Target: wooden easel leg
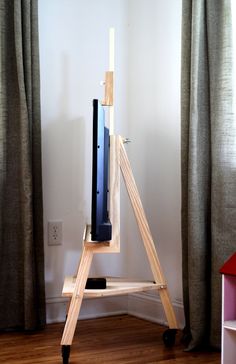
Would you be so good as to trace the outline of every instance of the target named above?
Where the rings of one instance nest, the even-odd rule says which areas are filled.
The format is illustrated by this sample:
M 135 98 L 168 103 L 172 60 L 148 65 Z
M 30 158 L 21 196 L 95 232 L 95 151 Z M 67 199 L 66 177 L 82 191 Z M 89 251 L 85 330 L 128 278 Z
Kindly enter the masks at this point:
M 84 291 L 91 264 L 93 255 L 93 251 L 89 248 L 83 247 L 82 255 L 81 258 L 76 278 L 75 284 L 75 288 L 71 299 L 69 308 L 66 322 L 61 342 L 61 345 L 67 346 L 72 344 L 73 339 L 76 326 L 81 306 Z
M 153 275 L 156 283 L 163 285 L 163 288 L 159 289 L 160 296 L 169 326 L 171 328 L 177 328 L 178 326 L 177 322 L 173 308 L 166 285 L 165 277 L 164 277 L 153 240 L 142 204 L 131 168 L 123 143 L 121 141 L 120 156 L 120 165 L 126 186 L 134 212 L 141 235 L 147 254 Z
M 171 302 L 168 290 L 167 288 L 164 288 L 159 290 L 159 293 L 165 313 L 167 319 L 168 325 L 170 329 L 176 329 L 178 328 L 178 324 L 176 318 L 172 303 Z

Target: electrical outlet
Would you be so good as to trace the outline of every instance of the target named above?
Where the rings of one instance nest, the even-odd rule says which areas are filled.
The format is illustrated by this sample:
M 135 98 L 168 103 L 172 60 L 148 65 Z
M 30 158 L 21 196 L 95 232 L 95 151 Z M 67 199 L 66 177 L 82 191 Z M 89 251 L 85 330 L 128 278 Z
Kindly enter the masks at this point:
M 49 221 L 48 224 L 48 244 L 49 246 L 54 245 L 61 245 L 62 243 L 62 221 Z

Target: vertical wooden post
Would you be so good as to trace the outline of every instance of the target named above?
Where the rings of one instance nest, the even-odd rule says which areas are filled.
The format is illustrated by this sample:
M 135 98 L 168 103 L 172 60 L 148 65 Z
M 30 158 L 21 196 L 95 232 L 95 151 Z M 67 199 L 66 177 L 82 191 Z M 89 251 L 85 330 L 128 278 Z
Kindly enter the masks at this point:
M 113 78 L 112 82 L 113 94 L 113 100 L 112 104 L 109 108 L 109 125 L 110 135 L 113 135 L 114 133 L 114 79 L 115 59 L 115 32 L 114 28 L 110 28 L 109 33 L 109 71 L 112 72 Z

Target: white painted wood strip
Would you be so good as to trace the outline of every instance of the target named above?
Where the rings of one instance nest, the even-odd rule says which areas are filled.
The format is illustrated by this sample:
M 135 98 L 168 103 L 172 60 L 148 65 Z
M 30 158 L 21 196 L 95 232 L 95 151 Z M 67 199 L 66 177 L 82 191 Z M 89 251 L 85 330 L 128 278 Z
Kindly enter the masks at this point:
M 113 72 L 113 80 L 112 84 L 113 90 L 112 89 L 113 100 L 112 104 L 109 108 L 109 129 L 110 135 L 114 135 L 114 81 L 115 61 L 115 30 L 114 28 L 110 28 L 109 31 L 109 71 Z

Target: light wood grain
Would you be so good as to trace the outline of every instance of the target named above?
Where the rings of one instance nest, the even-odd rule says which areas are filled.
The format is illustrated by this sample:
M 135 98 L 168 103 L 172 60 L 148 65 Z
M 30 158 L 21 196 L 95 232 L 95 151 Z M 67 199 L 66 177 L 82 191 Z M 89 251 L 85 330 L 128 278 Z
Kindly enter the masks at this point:
M 71 299 L 70 303 L 66 322 L 61 342 L 61 345 L 71 345 L 73 340 L 74 334 L 81 305 L 83 297 L 84 291 L 92 260 L 93 255 L 92 251 L 84 247 L 82 253 L 81 260 L 79 265 L 74 288 Z
M 177 333 L 176 345 L 170 349 L 164 347 L 162 339 L 162 335 L 166 328 L 162 326 L 130 316 L 129 315 L 119 316 L 89 320 L 81 320 L 78 325 L 71 350 L 70 360 L 70 364 L 182 364 L 220 364 L 220 352 L 193 352 L 195 353 L 184 352 L 184 346 L 180 343 L 181 336 L 181 332 Z M 1 358 L 0 360 L 2 364 L 62 364 L 59 341 L 63 328 L 63 324 L 53 324 L 47 326 L 45 330 L 34 332 L 27 334 L 23 332 L 9 332 L 0 334 L 0 348 Z
M 160 284 L 166 284 L 163 272 L 162 271 L 160 262 L 158 258 L 156 250 L 149 227 L 136 184 L 126 152 L 123 144 L 121 144 L 121 152 L 120 157 L 121 161 L 120 164 L 122 173 L 124 178 L 125 184 L 133 209 L 139 229 L 146 251 L 148 256 L 152 271 L 154 277 L 156 282 Z
M 158 289 L 168 323 L 170 328 L 178 328 L 177 322 L 164 277 L 149 227 L 131 168 L 121 137 L 117 136 L 110 136 L 111 146 L 111 161 L 110 184 L 110 214 L 113 230 L 113 240 L 110 242 L 97 243 L 90 240 L 90 231 L 88 225 L 85 231 L 84 236 L 82 257 L 79 265 L 75 281 L 66 279 L 63 291 L 63 295 L 71 297 L 69 306 L 68 315 L 63 334 L 61 345 L 71 345 L 76 327 L 76 323 L 79 313 L 83 297 L 97 297 L 131 293 L 132 292 L 143 291 L 147 289 Z M 119 252 L 120 246 L 120 169 L 121 169 L 130 200 L 147 254 L 154 278 L 155 283 L 132 282 L 126 281 L 127 282 L 110 281 L 106 290 L 85 290 L 85 286 L 94 253 L 104 253 Z
M 105 74 L 105 97 L 103 101 L 102 100 L 102 105 L 105 106 L 112 106 L 113 104 L 113 71 L 107 71 Z
M 120 149 L 120 164 L 126 187 L 136 219 L 143 242 L 147 254 L 154 279 L 157 284 L 166 286 L 166 282 L 157 253 L 153 239 L 150 230 L 146 216 L 143 208 L 141 200 L 127 155 L 123 142 Z M 178 328 L 178 325 L 173 307 L 170 298 L 167 287 L 159 292 L 168 323 L 170 328 Z
M 129 293 L 140 292 L 151 290 L 155 290 L 165 288 L 162 286 L 158 285 L 151 281 L 140 281 L 128 279 L 116 278 L 110 277 L 106 277 L 107 285 L 106 289 L 84 289 L 84 298 L 95 298 L 108 296 L 121 295 Z M 71 297 L 74 291 L 75 285 L 76 277 L 71 276 L 67 276 L 65 279 L 62 294 L 65 297 Z
M 103 248 L 109 248 L 111 242 L 109 241 L 101 241 L 103 242 L 93 241 L 91 238 L 91 225 L 86 225 L 85 230 L 83 241 L 84 246 L 87 248 L 91 248 L 93 251 L 94 252 L 106 252 L 107 250 L 108 249 L 103 250 Z

